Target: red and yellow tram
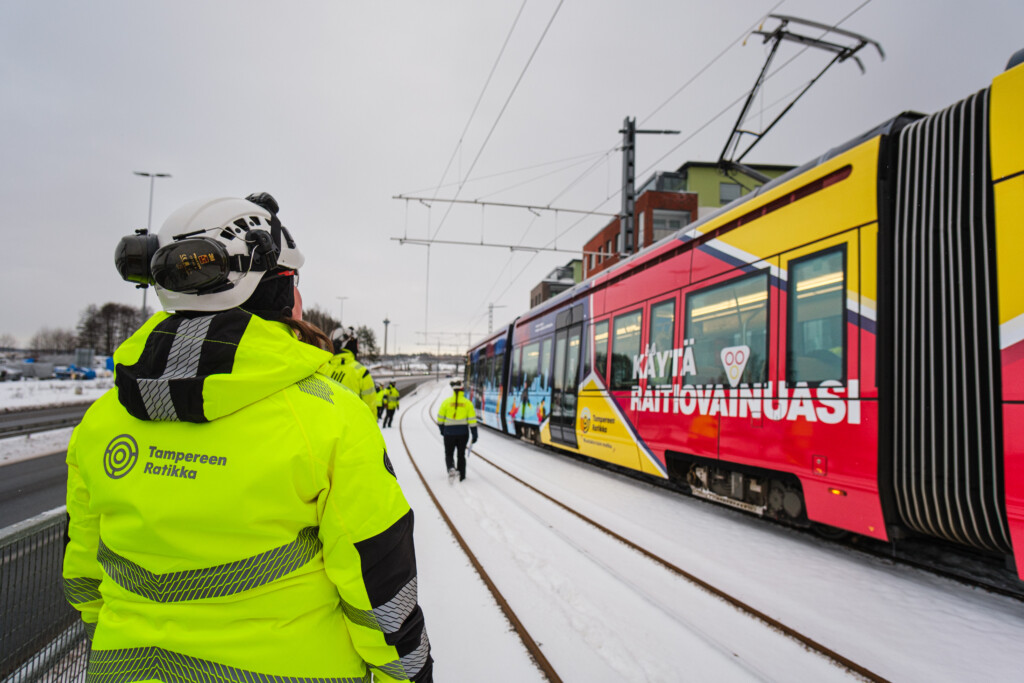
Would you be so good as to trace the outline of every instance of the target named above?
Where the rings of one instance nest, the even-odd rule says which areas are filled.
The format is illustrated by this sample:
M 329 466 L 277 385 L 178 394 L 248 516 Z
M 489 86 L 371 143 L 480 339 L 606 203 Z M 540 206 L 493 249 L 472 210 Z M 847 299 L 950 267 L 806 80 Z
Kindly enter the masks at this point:
M 999 75 L 989 87 L 933 115 L 903 114 L 814 160 L 528 312 L 469 351 L 467 367 L 469 390 L 486 425 L 554 447 L 683 484 L 695 495 L 774 518 L 888 540 L 917 533 L 1008 556 L 1024 578 L 1024 286 L 1016 272 L 1024 247 L 1024 64 Z

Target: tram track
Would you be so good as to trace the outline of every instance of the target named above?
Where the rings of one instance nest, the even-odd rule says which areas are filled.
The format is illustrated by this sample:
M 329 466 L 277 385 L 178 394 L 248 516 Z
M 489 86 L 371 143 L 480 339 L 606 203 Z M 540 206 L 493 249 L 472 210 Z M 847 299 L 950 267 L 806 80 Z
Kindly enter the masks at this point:
M 502 466 L 484 452 L 474 448 L 472 458 L 480 460 L 533 494 L 552 504 L 594 530 L 624 545 L 677 578 L 689 583 L 798 644 L 807 651 L 815 653 L 833 665 L 865 680 L 882 682 L 887 679 L 736 597 L 704 580 L 566 504 Z M 430 497 L 473 565 L 481 575 L 523 642 L 549 680 L 561 680 L 532 637 L 481 564 L 431 488 L 406 440 L 404 422 L 400 421 L 402 441 L 411 462 Z M 693 623 L 684 615 L 674 614 L 666 608 L 662 608 L 666 615 L 721 652 L 729 653 L 732 645 L 720 642 Z M 631 579 L 604 566 L 585 549 L 579 548 L 580 555 L 596 563 L 650 602 L 657 602 L 656 598 Z M 567 546 L 576 546 L 576 538 L 554 529 L 555 524 L 539 516 L 532 506 L 517 503 L 527 515 L 535 517 L 540 524 L 551 527 Z M 759 676 L 756 663 L 749 670 L 755 677 Z
M 877 683 L 884 683 L 887 679 L 854 662 L 810 637 L 790 627 L 751 605 L 674 564 L 587 516 L 573 509 L 512 473 L 478 452 L 474 450 L 474 455 L 508 477 L 554 504 L 692 584 L 702 589 L 786 636 L 799 642 L 804 646 L 865 679 Z
M 821 534 L 811 528 L 798 527 L 766 517 L 758 517 L 762 523 L 813 539 L 815 543 L 831 545 L 853 553 L 873 558 L 889 564 L 896 564 L 908 567 L 975 589 L 1024 602 L 1024 582 L 1019 581 L 1015 570 L 1001 559 L 988 556 L 974 550 L 924 537 L 902 540 L 897 548 L 890 543 L 848 533 L 836 538 Z M 527 447 L 576 461 L 646 485 L 678 495 L 702 505 L 726 509 L 719 503 L 691 495 L 671 481 L 652 479 L 633 470 L 522 439 L 497 431 L 491 433 Z M 743 511 L 731 509 L 729 511 L 744 517 L 753 516 Z
M 436 496 L 423 473 L 420 469 L 406 439 L 403 422 L 410 411 L 405 410 L 399 420 L 399 433 L 408 458 L 428 495 L 452 534 L 510 623 L 538 667 L 552 683 L 561 683 L 561 679 L 550 662 L 543 653 L 538 642 L 532 637 L 509 603 L 473 552 Z

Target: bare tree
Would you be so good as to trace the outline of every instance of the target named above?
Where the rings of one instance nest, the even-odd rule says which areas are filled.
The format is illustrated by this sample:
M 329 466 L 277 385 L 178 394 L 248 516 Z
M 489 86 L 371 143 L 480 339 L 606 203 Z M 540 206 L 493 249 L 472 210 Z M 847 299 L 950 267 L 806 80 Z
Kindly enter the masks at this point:
M 315 305 L 303 311 L 303 319 L 317 326 L 329 336 L 341 326 L 340 322 L 327 312 Z M 379 351 L 373 330 L 366 326 L 354 327 L 355 334 L 359 343 L 360 359 L 374 360 L 378 359 Z
M 303 309 L 303 319 L 319 327 L 329 338 L 334 330 L 339 327 L 339 322 L 325 311 L 314 304 L 312 307 Z
M 0 336 L 0 349 L 12 350 L 17 347 L 17 341 L 15 337 L 11 334 L 7 333 L 2 333 Z
M 82 313 L 78 327 L 78 346 L 94 348 L 97 353 L 109 355 L 124 341 L 137 330 L 143 321 L 139 310 L 134 307 L 111 302 L 98 307 L 92 304 Z
M 377 346 L 375 334 L 372 329 L 367 326 L 363 325 L 355 328 L 356 337 L 359 341 L 360 357 L 366 360 L 377 360 L 379 356 L 379 350 Z
M 43 352 L 48 352 L 65 353 L 74 351 L 76 347 L 76 336 L 73 330 L 65 329 L 54 329 L 43 327 L 31 339 L 29 345 L 30 349 L 36 354 Z

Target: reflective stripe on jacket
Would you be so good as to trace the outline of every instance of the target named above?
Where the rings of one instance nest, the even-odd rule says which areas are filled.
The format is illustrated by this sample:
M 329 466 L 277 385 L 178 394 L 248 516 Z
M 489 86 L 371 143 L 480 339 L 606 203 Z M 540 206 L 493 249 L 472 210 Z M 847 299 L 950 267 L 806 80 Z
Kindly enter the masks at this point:
M 369 370 L 355 359 L 354 354 L 349 350 L 343 349 L 339 353 L 334 355 L 322 371 L 329 376 L 358 395 L 371 410 L 375 412 L 377 405 L 375 384 Z
M 365 681 L 371 670 L 379 681 L 431 680 L 432 662 L 417 591 L 412 512 L 394 476 L 378 426 L 357 397 L 317 371 L 331 355 L 298 340 L 287 327 L 235 309 L 210 315 L 155 315 L 115 352 L 116 386 L 96 401 L 72 435 L 67 454 L 69 533 L 63 572 L 67 599 L 79 610 L 92 637 L 89 680 L 176 680 L 174 672 L 187 671 L 196 680 Z
M 442 403 L 438 413 L 438 424 L 441 428 L 442 434 L 447 436 L 464 435 L 469 434 L 471 430 L 475 440 L 477 433 L 476 429 L 477 421 L 474 408 L 470 400 L 466 398 L 462 391 L 457 391 Z

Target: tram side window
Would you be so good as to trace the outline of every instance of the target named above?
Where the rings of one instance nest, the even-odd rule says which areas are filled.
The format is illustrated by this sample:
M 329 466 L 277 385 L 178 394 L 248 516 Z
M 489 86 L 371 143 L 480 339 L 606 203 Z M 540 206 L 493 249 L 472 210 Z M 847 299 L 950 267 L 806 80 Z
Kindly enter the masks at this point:
M 512 354 L 509 384 L 511 391 L 517 388 L 521 388 L 523 384 L 522 379 L 521 347 L 512 347 Z
M 505 353 L 503 350 L 501 353 L 495 356 L 493 379 L 493 388 L 498 389 L 503 383 L 502 371 L 504 366 L 504 357 Z
M 768 306 L 768 273 L 764 271 L 755 275 L 744 277 L 691 294 L 687 296 L 685 335 L 693 340 L 692 349 L 696 373 L 687 372 L 685 384 L 713 384 L 732 385 L 760 383 L 767 380 Z M 747 358 L 741 348 L 738 363 L 743 369 L 738 379 L 734 377 L 730 381 L 729 370 L 737 369 L 736 361 L 729 365 L 727 358 L 738 359 L 736 354 L 723 353 L 723 349 L 747 346 Z
M 798 382 L 817 383 L 827 380 L 843 380 L 845 355 L 845 250 L 837 249 L 790 263 L 788 290 L 789 309 L 787 355 L 787 383 L 792 385 Z
M 582 368 L 581 377 L 586 378 L 590 373 L 592 368 L 591 347 L 592 326 L 587 324 L 584 328 L 583 338 L 582 359 Z
M 605 320 L 594 324 L 593 329 L 594 353 L 594 360 L 595 364 L 594 371 L 602 380 L 606 381 L 607 375 L 608 353 L 608 336 L 609 322 Z
M 541 351 L 539 361 L 539 366 L 540 382 L 539 389 L 544 392 L 550 391 L 551 383 L 551 364 L 552 354 L 553 336 L 545 339 L 541 342 Z
M 633 359 L 640 354 L 642 312 L 638 310 L 614 318 L 613 329 L 613 334 L 610 389 L 613 391 L 630 389 L 637 384 L 637 379 L 633 375 Z
M 531 389 L 535 379 L 539 377 L 540 359 L 540 342 L 535 342 L 525 346 L 523 350 L 523 355 L 521 385 L 525 390 Z
M 671 354 L 657 356 L 658 353 L 665 354 L 673 349 L 675 317 L 675 299 L 670 299 L 651 306 L 651 313 L 649 335 L 649 342 L 653 356 L 648 359 L 649 363 L 653 362 L 655 374 L 649 378 L 649 382 L 658 385 L 664 385 L 670 383 L 672 368 Z

